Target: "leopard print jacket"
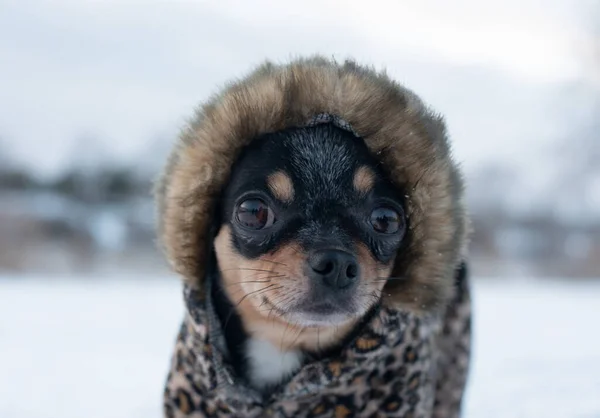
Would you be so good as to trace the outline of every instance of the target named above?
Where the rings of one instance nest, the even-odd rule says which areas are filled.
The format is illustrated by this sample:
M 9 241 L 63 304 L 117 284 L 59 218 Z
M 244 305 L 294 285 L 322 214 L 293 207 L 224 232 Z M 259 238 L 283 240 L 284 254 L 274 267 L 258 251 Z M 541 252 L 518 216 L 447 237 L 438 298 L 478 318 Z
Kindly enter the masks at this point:
M 470 349 L 470 297 L 464 264 L 457 272 L 455 293 L 444 315 L 417 316 L 413 314 L 381 306 L 354 338 L 339 352 L 325 358 L 308 362 L 291 379 L 268 396 L 263 397 L 237 378 L 228 364 L 224 340 L 207 291 L 200 292 L 185 286 L 186 315 L 180 330 L 164 394 L 164 415 L 169 418 L 232 417 L 381 417 L 427 418 L 459 417 L 468 368 Z

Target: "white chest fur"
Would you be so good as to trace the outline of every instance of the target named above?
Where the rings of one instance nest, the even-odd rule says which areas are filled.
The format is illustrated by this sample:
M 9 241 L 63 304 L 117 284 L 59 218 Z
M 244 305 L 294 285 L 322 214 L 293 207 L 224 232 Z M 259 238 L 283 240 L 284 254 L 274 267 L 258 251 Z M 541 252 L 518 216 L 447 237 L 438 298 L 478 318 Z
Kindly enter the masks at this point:
M 296 350 L 292 351 L 281 351 L 280 348 L 265 340 L 251 338 L 248 342 L 246 355 L 249 363 L 249 373 L 250 383 L 259 390 L 271 385 L 277 384 L 287 377 L 299 368 L 302 362 L 302 353 Z

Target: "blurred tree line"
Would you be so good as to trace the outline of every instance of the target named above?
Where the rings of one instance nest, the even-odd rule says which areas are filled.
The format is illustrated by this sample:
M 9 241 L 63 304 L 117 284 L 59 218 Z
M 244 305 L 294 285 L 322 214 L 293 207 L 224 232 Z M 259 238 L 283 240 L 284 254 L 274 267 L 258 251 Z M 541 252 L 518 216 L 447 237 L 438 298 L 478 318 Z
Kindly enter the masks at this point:
M 77 168 L 66 171 L 54 179 L 47 179 L 41 180 L 22 168 L 12 168 L 0 167 L 0 190 L 11 191 L 49 191 L 61 194 L 83 202 L 98 203 L 123 201 L 129 199 L 133 196 L 147 196 L 151 187 L 151 179 L 141 178 L 133 173 L 130 167 L 105 167 L 92 173 L 81 168 Z

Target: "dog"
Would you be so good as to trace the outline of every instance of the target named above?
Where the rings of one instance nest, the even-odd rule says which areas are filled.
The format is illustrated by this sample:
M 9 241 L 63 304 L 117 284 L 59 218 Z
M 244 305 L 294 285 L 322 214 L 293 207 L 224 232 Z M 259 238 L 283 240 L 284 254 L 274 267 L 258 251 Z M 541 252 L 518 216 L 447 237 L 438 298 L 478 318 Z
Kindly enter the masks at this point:
M 426 106 L 417 95 L 380 73 L 351 61 L 340 63 L 317 56 L 279 65 L 267 63 L 227 87 L 204 104 L 179 136 L 156 188 L 160 242 L 174 271 L 183 278 L 185 316 L 178 334 L 164 392 L 164 416 L 170 418 L 231 417 L 397 417 L 457 418 L 460 414 L 470 360 L 471 308 L 467 269 L 468 216 L 465 210 L 461 172 L 452 155 L 443 120 Z
M 384 285 L 390 278 L 393 262 L 407 232 L 407 220 L 404 214 L 404 193 L 393 185 L 361 139 L 333 125 L 319 125 L 314 127 L 290 129 L 263 136 L 253 141 L 233 167 L 231 178 L 221 199 L 220 226 L 214 242 L 214 249 L 219 268 L 215 291 L 216 305 L 236 372 L 258 390 L 266 390 L 279 384 L 302 365 L 308 355 L 315 356 L 341 343 L 380 300 Z

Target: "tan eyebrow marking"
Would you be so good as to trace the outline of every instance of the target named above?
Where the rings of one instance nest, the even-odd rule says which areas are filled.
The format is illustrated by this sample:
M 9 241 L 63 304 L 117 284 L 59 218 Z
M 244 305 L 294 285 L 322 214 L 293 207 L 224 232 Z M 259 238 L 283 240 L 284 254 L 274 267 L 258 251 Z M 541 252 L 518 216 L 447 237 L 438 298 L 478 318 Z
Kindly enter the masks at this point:
M 273 194 L 278 200 L 288 203 L 292 201 L 294 196 L 294 189 L 293 185 L 292 180 L 289 175 L 282 171 L 278 171 L 268 176 L 267 180 L 267 184 L 269 188 Z
M 354 188 L 361 194 L 367 194 L 371 190 L 374 185 L 375 179 L 375 173 L 367 166 L 361 166 L 356 170 L 353 181 Z

